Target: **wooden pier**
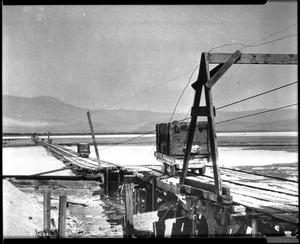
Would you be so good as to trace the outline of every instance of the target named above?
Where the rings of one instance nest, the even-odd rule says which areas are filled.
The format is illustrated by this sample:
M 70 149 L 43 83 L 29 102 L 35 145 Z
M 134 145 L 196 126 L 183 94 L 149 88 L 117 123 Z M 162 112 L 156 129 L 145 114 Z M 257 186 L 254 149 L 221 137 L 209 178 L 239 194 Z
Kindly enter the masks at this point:
M 97 167 L 99 162 L 95 159 L 78 157 L 74 151 L 43 141 L 38 142 L 55 156 L 64 162 L 68 167 L 75 166 L 76 177 L 91 179 L 92 175 L 104 173 L 104 178 L 99 179 L 95 177 L 95 180 L 103 181 L 102 186 L 109 188 L 112 181 L 124 186 L 123 196 L 125 204 L 129 204 L 126 208 L 126 214 L 124 224 L 124 236 L 134 236 L 138 233 L 148 233 L 148 235 L 157 237 L 168 236 L 166 229 L 172 229 L 171 236 L 245 236 L 251 227 L 250 235 L 257 236 L 284 236 L 288 232 L 295 233 L 298 227 L 299 214 L 298 203 L 298 182 L 269 176 L 264 176 L 239 170 L 220 167 L 220 176 L 222 180 L 222 197 L 215 193 L 213 166 L 208 164 L 205 175 L 198 175 L 188 170 L 184 184 L 180 184 L 180 171 L 176 172 L 175 176 L 166 176 L 160 166 L 123 166 L 101 160 L 101 168 Z M 188 229 L 180 228 L 182 224 L 190 227 Z M 105 177 L 105 172 L 109 172 L 109 177 Z M 134 201 L 130 205 L 129 197 Z M 149 230 L 149 221 L 152 222 Z M 144 218 L 149 220 L 145 222 Z
M 125 166 L 101 160 L 97 154 L 97 159 L 79 157 L 76 152 L 54 144 L 48 137 L 48 141 L 41 140 L 37 137 L 33 138 L 37 144 L 43 146 L 66 165 L 65 169 L 71 169 L 78 177 L 98 177 L 107 192 L 111 184 L 117 182 L 118 187 L 122 185 L 123 191 L 119 192 L 123 197 L 125 205 L 124 228 L 124 237 L 140 236 L 142 232 L 144 237 L 174 237 L 178 236 L 183 237 L 250 236 L 255 237 L 294 236 L 298 233 L 299 207 L 298 181 L 284 179 L 218 166 L 218 152 L 214 119 L 216 115 L 212 100 L 211 88 L 233 64 L 270 64 L 281 65 L 290 64 L 294 65 L 298 63 L 297 55 L 271 54 L 243 54 L 237 50 L 234 54 L 211 53 L 202 53 L 198 79 L 192 86 L 195 90 L 195 98 L 191 112 L 191 118 L 183 160 L 183 167 L 170 176 L 159 166 Z M 211 160 L 207 164 L 206 174 L 196 174 L 190 170 L 189 166 L 192 144 L 198 116 L 207 116 L 207 125 L 209 134 L 206 146 Z M 202 88 L 205 93 L 206 107 L 200 107 Z M 219 64 L 210 71 L 209 64 Z M 41 177 L 42 173 L 34 176 Z M 297 242 L 297 238 L 291 238 Z

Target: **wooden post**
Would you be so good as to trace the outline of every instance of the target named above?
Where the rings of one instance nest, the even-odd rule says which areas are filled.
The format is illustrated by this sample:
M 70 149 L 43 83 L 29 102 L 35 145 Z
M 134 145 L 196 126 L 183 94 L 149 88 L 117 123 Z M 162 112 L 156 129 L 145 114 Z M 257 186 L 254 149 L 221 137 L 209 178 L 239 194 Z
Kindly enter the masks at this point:
M 258 233 L 257 222 L 255 219 L 252 219 L 252 232 L 251 230 L 252 237 L 257 237 Z
M 188 168 L 192 144 L 197 121 L 197 116 L 192 116 L 191 121 L 189 126 L 187 142 L 185 152 L 183 165 L 182 172 L 180 179 L 180 185 L 184 184 L 185 178 L 187 174 L 187 170 Z M 202 54 L 201 59 L 201 63 L 200 65 L 198 78 L 197 82 L 199 85 L 195 90 L 195 95 L 194 100 L 193 107 L 198 107 L 200 103 L 202 90 L 203 86 L 202 77 L 204 73 L 205 63 L 204 63 L 206 59 L 205 58 L 204 54 Z
M 120 170 L 118 170 L 118 201 L 121 205 L 121 199 L 120 188 L 119 190 L 120 186 Z
M 212 159 L 215 187 L 215 193 L 219 196 L 223 195 L 222 194 L 222 190 L 221 181 L 220 171 L 218 163 L 218 154 L 217 141 L 216 134 L 214 117 L 213 110 L 213 106 L 212 99 L 211 90 L 205 86 L 204 88 L 205 92 L 206 106 L 207 104 L 208 110 L 208 117 L 207 115 L 208 121 L 209 136 L 210 142 L 210 147 Z
M 48 132 L 48 143 L 50 143 L 50 132 Z
M 133 217 L 133 190 L 134 184 L 132 183 L 125 183 L 124 188 L 125 186 L 125 221 L 124 225 L 125 233 L 125 237 L 132 237 L 134 232 Z
M 140 213 L 141 213 L 141 201 L 142 201 L 140 192 L 140 188 L 135 189 L 137 190 L 137 212 Z
M 66 218 L 66 209 L 67 197 L 65 196 L 60 196 L 59 199 L 59 208 L 58 231 L 58 237 L 65 237 Z
M 145 200 L 145 211 L 147 212 L 152 211 L 152 194 L 151 187 L 148 185 L 150 184 L 148 184 L 145 189 L 146 193 L 145 191 L 146 195 Z
M 44 202 L 43 206 L 44 212 L 44 231 L 50 231 L 50 224 L 51 208 L 51 193 L 49 189 L 45 189 L 47 190 L 44 190 Z
M 157 199 L 156 194 L 156 178 L 157 177 L 153 176 L 151 182 L 152 180 L 151 189 L 151 201 L 152 211 L 155 211 L 156 209 L 156 203 Z
M 109 179 L 109 172 L 107 168 L 106 173 L 106 194 L 108 198 L 109 196 L 109 189 L 107 188 L 109 188 L 108 184 L 109 180 L 108 177 Z
M 100 158 L 97 146 L 95 137 L 93 127 L 92 122 L 89 111 L 88 110 L 87 115 L 88 119 L 91 132 L 94 146 L 96 155 L 97 157 L 97 159 L 99 163 L 99 168 L 101 167 L 100 162 Z

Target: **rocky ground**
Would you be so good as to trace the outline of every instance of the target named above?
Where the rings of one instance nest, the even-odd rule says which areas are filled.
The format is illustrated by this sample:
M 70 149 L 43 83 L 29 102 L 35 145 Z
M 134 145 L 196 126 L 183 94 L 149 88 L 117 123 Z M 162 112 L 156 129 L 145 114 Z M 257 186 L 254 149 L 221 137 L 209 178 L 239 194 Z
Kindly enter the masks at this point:
M 38 232 L 43 230 L 43 192 L 46 188 L 51 190 L 51 216 L 54 220 L 56 227 L 52 226 L 54 230 L 58 225 L 58 200 L 60 195 L 67 195 L 66 230 L 66 237 L 74 238 L 72 237 L 80 238 L 84 237 L 93 238 L 118 238 L 123 237 L 122 224 L 114 222 L 112 225 L 108 217 L 109 212 L 117 212 L 114 205 L 103 193 L 98 183 L 94 182 L 81 182 L 51 181 L 47 183 L 38 181 L 3 180 L 3 238 L 36 238 Z M 121 216 L 118 216 L 120 221 Z

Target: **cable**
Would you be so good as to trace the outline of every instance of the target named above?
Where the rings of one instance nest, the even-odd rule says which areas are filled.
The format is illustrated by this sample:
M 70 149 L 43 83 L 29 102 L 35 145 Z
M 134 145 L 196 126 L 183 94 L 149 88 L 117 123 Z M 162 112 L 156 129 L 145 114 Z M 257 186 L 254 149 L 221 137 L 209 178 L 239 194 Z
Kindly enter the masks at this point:
M 291 85 L 298 83 L 298 81 L 295 81 L 297 82 L 293 82 L 282 86 L 280 87 L 279 87 L 266 91 L 265 92 L 254 95 L 247 98 L 236 101 L 223 106 L 216 108 L 216 110 L 222 109 L 226 107 L 231 106 L 238 103 L 254 98 L 268 93 L 272 92 L 276 90 L 278 90 Z
M 187 72 L 186 72 L 180 75 L 176 76 L 176 77 L 166 81 L 154 86 L 147 89 L 134 95 L 121 100 L 117 102 L 110 105 L 106 106 L 101 109 L 94 112 L 91 114 L 94 114 L 102 110 L 106 109 L 115 105 L 121 103 L 130 99 L 144 93 L 149 91 L 150 90 L 151 90 L 160 86 L 176 79 L 189 73 L 193 71 L 189 71 Z
M 177 108 L 178 104 L 184 93 L 186 89 L 190 82 L 193 75 L 196 70 L 200 65 L 200 64 L 196 66 L 193 71 L 190 77 L 188 82 L 184 88 L 178 100 L 177 101 L 172 114 L 170 119 L 169 122 L 170 123 L 174 115 Z
M 150 134 L 156 131 L 157 130 L 151 130 L 153 131 L 149 131 L 140 135 L 136 137 L 134 137 L 130 139 L 117 143 L 114 144 L 110 146 L 103 148 L 97 151 L 101 151 L 115 146 L 123 144 L 127 142 L 132 141 L 141 137 L 147 134 Z
M 175 77 L 171 79 L 154 86 L 149 88 L 134 95 L 130 97 L 128 97 L 117 102 L 104 107 L 94 112 L 90 113 L 91 114 L 89 115 L 94 114 L 108 108 L 120 103 L 128 100 L 132 98 L 142 94 L 148 91 L 158 87 L 174 80 L 191 72 L 193 72 L 193 70 L 186 72 Z M 73 126 L 76 127 L 85 120 L 83 119 L 77 123 Z
M 292 104 L 280 107 L 273 109 L 272 109 L 265 111 L 260 112 L 247 115 L 235 118 L 222 121 L 218 122 L 214 123 L 216 124 L 219 124 L 227 122 L 236 120 L 244 118 L 253 116 L 265 113 L 274 111 L 285 108 L 297 105 L 299 104 L 297 103 L 293 104 Z
M 266 39 L 277 34 L 294 26 L 298 24 L 294 24 L 292 25 L 287 27 L 278 31 L 278 32 L 271 34 L 270 35 L 259 40 L 251 43 L 247 45 L 240 43 L 236 42 L 238 43 L 234 43 L 226 44 L 216 47 L 210 49 L 209 52 L 213 51 L 212 50 L 226 46 L 236 45 L 236 44 L 245 46 L 239 50 L 241 50 L 250 46 Z
M 271 41 L 265 42 L 258 44 L 255 45 L 251 44 L 246 45 L 242 43 L 236 42 L 228 44 L 225 44 L 221 46 L 214 48 L 210 49 L 209 52 L 214 49 L 223 47 L 227 46 L 236 45 L 240 45 L 244 47 L 239 50 L 243 50 L 242 49 L 248 47 L 256 47 L 258 46 L 267 44 L 287 38 L 295 36 L 297 36 L 297 34 L 292 34 L 294 35 L 289 35 L 276 39 L 275 39 Z

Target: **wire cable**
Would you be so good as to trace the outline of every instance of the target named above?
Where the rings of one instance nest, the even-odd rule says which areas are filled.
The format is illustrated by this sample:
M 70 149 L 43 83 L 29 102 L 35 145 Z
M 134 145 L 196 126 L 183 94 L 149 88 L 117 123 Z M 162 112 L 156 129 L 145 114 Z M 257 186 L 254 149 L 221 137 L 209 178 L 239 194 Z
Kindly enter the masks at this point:
M 258 40 L 247 45 L 238 42 L 226 44 L 216 47 L 210 49 L 209 52 L 213 51 L 212 50 L 227 46 L 238 45 L 240 45 L 245 46 L 239 50 L 241 50 L 248 47 L 252 47 L 253 44 L 259 43 L 259 42 L 269 38 L 272 36 L 273 36 L 296 25 L 298 24 L 294 24 L 292 25 L 291 25 L 287 27 L 280 30 L 279 31 L 272 34 L 270 34 L 270 35 Z
M 247 115 L 234 118 L 218 122 L 214 123 L 217 124 L 219 124 L 227 122 L 236 120 L 245 118 L 255 116 L 257 115 L 266 113 L 278 110 L 289 107 L 298 105 L 298 103 L 294 103 L 296 104 L 292 104 L 276 108 L 264 111 L 251 114 Z
M 124 141 L 116 143 L 110 146 L 103 148 L 97 151 L 101 151 L 115 146 L 123 144 L 127 142 L 129 142 L 137 139 L 145 135 L 150 134 L 155 132 L 157 130 L 151 130 L 153 131 L 149 131 L 140 135 Z
M 178 104 L 184 93 L 190 82 L 193 75 L 196 70 L 200 65 L 199 63 L 194 69 L 188 81 L 188 82 L 184 88 L 179 98 L 176 103 L 170 119 L 169 122 L 170 123 L 174 115 L 177 108 Z
M 156 85 L 140 92 L 134 95 L 118 101 L 114 103 L 104 107 L 100 109 L 90 113 L 90 115 L 94 114 L 106 109 L 115 105 L 126 101 L 132 98 L 147 92 L 160 86 L 172 81 L 181 77 L 191 72 L 193 72 L 193 70 L 189 70 L 191 71 L 186 72 L 175 77 L 171 79 Z M 84 121 L 84 118 L 74 125 L 74 127 L 78 127 L 78 125 Z
M 242 43 L 236 42 L 228 44 L 225 44 L 221 46 L 214 48 L 210 49 L 209 52 L 210 52 L 215 49 L 218 48 L 219 48 L 227 46 L 236 45 L 240 45 L 244 47 L 239 50 L 242 50 L 244 48 L 251 47 L 255 47 L 271 43 L 281 40 L 291 37 L 297 36 L 297 34 L 292 34 L 294 35 L 289 35 L 276 39 L 266 42 L 265 42 L 258 44 L 255 45 L 251 44 L 246 45 Z
M 251 96 L 247 98 L 236 101 L 219 107 L 215 109 L 218 110 L 223 109 L 223 108 L 231 106 L 244 101 L 249 100 L 262 95 L 278 90 L 297 83 L 299 82 L 297 81 L 295 82 L 294 82 L 278 87 L 261 93 Z

